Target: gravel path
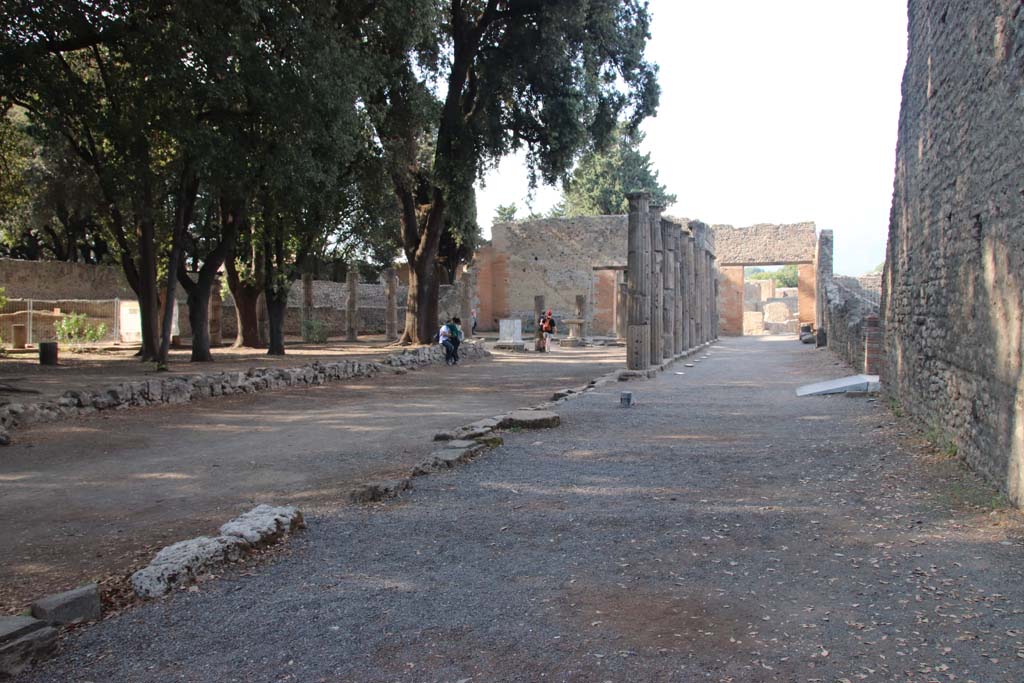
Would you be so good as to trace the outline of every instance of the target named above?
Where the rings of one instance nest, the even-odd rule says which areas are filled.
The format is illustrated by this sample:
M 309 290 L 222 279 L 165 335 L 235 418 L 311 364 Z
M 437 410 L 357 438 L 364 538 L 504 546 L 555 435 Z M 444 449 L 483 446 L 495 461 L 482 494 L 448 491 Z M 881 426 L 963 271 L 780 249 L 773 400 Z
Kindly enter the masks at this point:
M 1016 683 L 1024 679 L 1024 590 L 1020 515 L 971 506 L 985 490 L 953 466 L 915 452 L 903 426 L 878 402 L 840 397 L 795 399 L 798 384 L 845 374 L 827 353 L 779 339 L 746 338 L 724 341 L 690 369 L 681 363 L 655 380 L 604 388 L 561 407 L 562 429 L 508 434 L 505 446 L 456 471 L 416 480 L 416 491 L 386 505 L 346 508 L 311 519 L 309 531 L 291 541 L 286 554 L 266 566 L 238 570 L 68 637 L 61 655 L 23 681 L 463 682 L 496 681 L 882 681 Z M 618 408 L 618 391 L 633 390 L 637 407 Z

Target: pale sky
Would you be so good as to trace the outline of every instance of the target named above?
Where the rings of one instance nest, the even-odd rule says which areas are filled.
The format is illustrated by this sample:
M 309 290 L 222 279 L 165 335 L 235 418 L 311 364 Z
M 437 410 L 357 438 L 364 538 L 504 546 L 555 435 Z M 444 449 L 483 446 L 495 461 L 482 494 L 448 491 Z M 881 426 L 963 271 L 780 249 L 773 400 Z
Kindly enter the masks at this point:
M 835 272 L 854 276 L 869 271 L 884 259 L 893 182 L 902 72 L 906 58 L 906 4 L 900 0 L 860 0 L 856 3 L 826 0 L 650 0 L 654 29 L 647 56 L 660 66 L 661 102 L 657 117 L 642 125 L 647 135 L 643 151 L 650 152 L 661 181 L 680 198 L 668 214 L 737 225 L 815 221 L 819 229 L 835 231 Z M 478 217 L 487 237 L 496 206 L 515 202 L 526 215 L 527 178 L 521 158 L 508 158 L 478 188 Z M 558 188 L 541 187 L 536 192 L 532 208 L 543 213 L 559 200 Z

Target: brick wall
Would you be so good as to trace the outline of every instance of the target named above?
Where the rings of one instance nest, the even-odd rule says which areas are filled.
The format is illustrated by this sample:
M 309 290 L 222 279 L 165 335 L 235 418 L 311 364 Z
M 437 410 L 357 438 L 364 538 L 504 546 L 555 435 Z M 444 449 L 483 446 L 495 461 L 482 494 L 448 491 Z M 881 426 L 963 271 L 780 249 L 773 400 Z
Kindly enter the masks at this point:
M 909 57 L 904 76 L 894 190 L 882 300 L 885 344 L 884 382 L 888 392 L 923 423 L 941 429 L 967 461 L 1005 491 L 1018 506 L 1024 506 L 1024 177 L 1024 12 L 1019 2 L 1008 0 L 962 0 L 956 3 L 914 0 L 909 3 Z

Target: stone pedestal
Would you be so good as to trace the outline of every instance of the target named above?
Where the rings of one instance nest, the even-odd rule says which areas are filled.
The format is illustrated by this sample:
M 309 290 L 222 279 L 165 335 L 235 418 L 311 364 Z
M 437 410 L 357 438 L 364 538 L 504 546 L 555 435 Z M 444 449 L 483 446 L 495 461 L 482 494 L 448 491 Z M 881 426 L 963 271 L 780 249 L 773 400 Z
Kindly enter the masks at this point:
M 518 319 L 501 319 L 499 322 L 499 338 L 495 346 L 496 349 L 516 350 L 520 351 L 525 350 L 525 343 L 522 337 L 522 320 Z
M 17 349 L 24 349 L 27 345 L 28 341 L 27 326 L 24 324 L 14 324 L 12 327 L 12 348 Z
M 584 346 L 583 329 L 585 322 L 582 318 L 574 318 L 561 321 L 568 326 L 568 336 L 561 341 L 562 346 Z

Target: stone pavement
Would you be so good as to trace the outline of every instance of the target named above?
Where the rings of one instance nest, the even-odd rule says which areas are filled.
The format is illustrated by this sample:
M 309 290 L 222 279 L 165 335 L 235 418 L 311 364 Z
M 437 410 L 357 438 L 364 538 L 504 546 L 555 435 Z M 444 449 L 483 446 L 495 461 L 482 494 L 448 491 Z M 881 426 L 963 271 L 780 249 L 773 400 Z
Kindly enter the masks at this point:
M 993 497 L 974 478 L 918 450 L 913 434 L 878 401 L 840 397 L 794 398 L 796 386 L 848 373 L 829 353 L 777 337 L 723 340 L 689 369 L 681 363 L 652 381 L 607 386 L 559 407 L 563 426 L 552 431 L 508 433 L 505 446 L 457 470 L 416 480 L 416 490 L 389 504 L 349 507 L 311 516 L 309 530 L 291 540 L 286 555 L 271 563 L 234 570 L 169 599 L 150 603 L 69 636 L 59 657 L 24 677 L 24 683 L 79 681 L 305 682 L 671 681 L 848 683 L 854 681 L 1017 683 L 1024 679 L 1024 590 L 1020 514 L 971 504 Z M 633 390 L 636 407 L 620 409 L 618 391 Z

